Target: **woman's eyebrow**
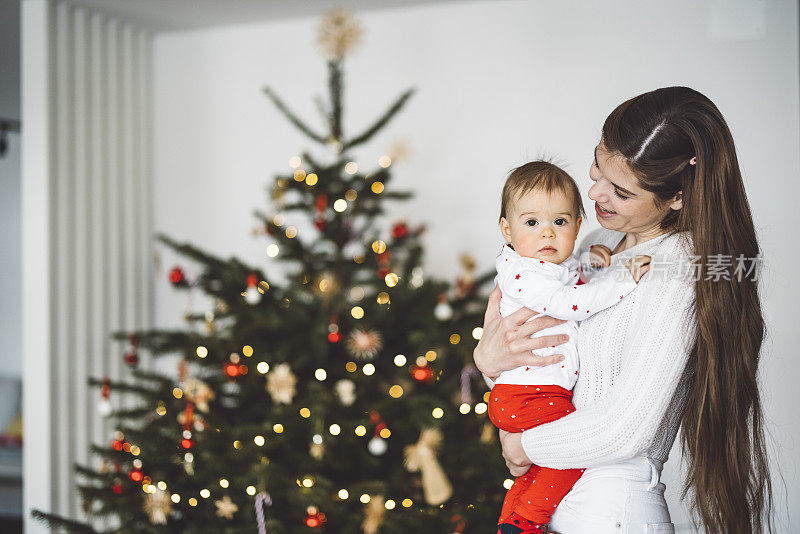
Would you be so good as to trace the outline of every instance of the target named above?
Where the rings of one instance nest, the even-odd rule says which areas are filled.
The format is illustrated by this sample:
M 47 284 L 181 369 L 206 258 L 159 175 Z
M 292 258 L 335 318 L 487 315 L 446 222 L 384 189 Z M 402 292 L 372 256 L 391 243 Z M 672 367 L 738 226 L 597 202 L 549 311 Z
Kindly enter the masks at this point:
M 633 197 L 637 196 L 636 194 L 628 190 L 609 180 L 609 182 L 611 182 L 614 187 L 627 194 Z M 599 171 L 599 162 L 597 158 L 597 150 L 598 146 L 595 146 L 594 151 L 595 163 Z

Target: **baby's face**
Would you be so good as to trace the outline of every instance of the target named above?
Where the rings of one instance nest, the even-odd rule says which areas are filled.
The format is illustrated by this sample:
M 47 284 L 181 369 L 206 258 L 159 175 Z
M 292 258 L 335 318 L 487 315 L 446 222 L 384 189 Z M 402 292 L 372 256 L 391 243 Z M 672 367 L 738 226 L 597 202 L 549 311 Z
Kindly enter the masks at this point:
M 508 211 L 508 218 L 501 218 L 501 231 L 506 241 L 512 244 L 515 250 L 520 256 L 534 258 L 560 264 L 572 254 L 582 219 L 575 214 L 572 201 L 562 191 L 554 191 L 550 194 L 544 191 L 533 190 L 516 199 Z

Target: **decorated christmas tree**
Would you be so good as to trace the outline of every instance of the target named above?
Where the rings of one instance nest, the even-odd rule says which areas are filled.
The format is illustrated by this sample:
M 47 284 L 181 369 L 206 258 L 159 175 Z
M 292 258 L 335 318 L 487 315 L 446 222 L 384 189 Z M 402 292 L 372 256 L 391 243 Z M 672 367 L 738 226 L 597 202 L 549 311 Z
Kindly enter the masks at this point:
M 286 264 L 285 282 L 271 278 L 269 266 L 259 269 L 235 258 L 225 260 L 161 234 L 158 240 L 201 268 L 201 274 L 191 281 L 180 264 L 170 271 L 169 280 L 178 290 L 201 288 L 215 304 L 213 310 L 187 316 L 187 331 L 153 330 L 113 334 L 129 341 L 130 380 L 89 379 L 101 395 L 100 407 L 117 428 L 111 441 L 91 448 L 100 467 L 75 466 L 81 480 L 78 486 L 89 519 L 109 517 L 107 529 L 37 511 L 33 514 L 57 529 L 72 532 L 200 532 L 292 534 L 325 531 L 336 533 L 484 533 L 494 531 L 507 477 L 495 431 L 486 417 L 485 386 L 470 361 L 487 299 L 478 289 L 494 275 L 475 276 L 471 258 L 462 256 L 463 271 L 455 284 L 434 280 L 421 269 L 423 226 L 398 220 L 384 236 L 377 226 L 386 201 L 408 199 L 411 194 L 392 188 L 392 156 L 380 156 L 375 167 L 364 173 L 348 154 L 378 133 L 404 106 L 414 91 L 406 91 L 373 124 L 357 135 L 347 135 L 342 121 L 343 59 L 359 39 L 360 28 L 346 12 L 334 12 L 324 19 L 319 39 L 328 56 L 329 102 L 318 102 L 328 132 L 320 133 L 295 114 L 269 87 L 264 93 L 289 121 L 320 146 L 320 157 L 307 153 L 291 158 L 291 172 L 276 177 L 271 190 L 271 213 L 257 212 L 269 257 Z M 177 376 L 139 369 L 139 350 L 155 356 L 180 354 Z M 289 211 L 309 215 L 309 236 L 283 223 Z M 135 407 L 112 410 L 110 400 L 122 392 L 135 399 Z

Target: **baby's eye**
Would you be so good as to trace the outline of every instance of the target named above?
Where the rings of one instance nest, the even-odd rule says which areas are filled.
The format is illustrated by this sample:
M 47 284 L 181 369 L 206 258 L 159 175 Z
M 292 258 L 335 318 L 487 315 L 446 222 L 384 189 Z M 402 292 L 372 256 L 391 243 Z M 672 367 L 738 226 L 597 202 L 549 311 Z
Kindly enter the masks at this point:
M 525 224 L 529 226 L 535 226 L 537 223 L 536 219 L 528 219 Z
M 567 224 L 569 222 L 562 218 L 558 218 L 560 219 L 556 219 L 555 224 L 558 226 L 563 226 Z

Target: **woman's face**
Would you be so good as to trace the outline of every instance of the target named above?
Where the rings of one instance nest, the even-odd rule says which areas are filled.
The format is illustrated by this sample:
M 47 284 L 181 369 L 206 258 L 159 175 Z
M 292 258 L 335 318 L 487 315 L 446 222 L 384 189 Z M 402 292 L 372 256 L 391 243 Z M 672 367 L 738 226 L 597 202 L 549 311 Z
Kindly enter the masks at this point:
M 588 195 L 590 199 L 595 201 L 595 210 L 598 220 L 603 227 L 622 232 L 644 235 L 661 233 L 659 224 L 671 209 L 680 209 L 681 201 L 679 195 L 674 201 L 658 205 L 654 194 L 639 187 L 638 180 L 620 154 L 607 151 L 601 142 L 595 149 L 595 157 L 590 168 L 590 178 L 594 183 L 589 190 Z

